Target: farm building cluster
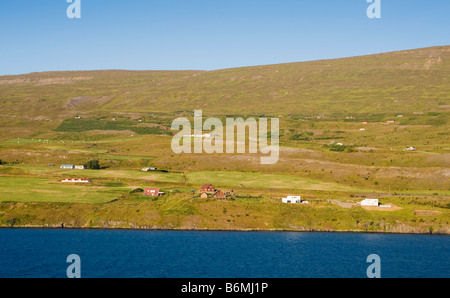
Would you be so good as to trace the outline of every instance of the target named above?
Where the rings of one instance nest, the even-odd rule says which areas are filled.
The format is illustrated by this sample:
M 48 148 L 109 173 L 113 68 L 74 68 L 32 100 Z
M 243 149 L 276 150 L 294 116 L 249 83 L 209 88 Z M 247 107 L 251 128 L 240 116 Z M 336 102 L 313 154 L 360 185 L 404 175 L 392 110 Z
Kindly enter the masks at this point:
M 199 193 L 201 193 L 200 197 L 206 199 L 206 198 L 217 199 L 232 199 L 232 198 L 235 194 L 234 190 L 226 191 L 222 191 L 224 190 L 217 189 L 211 184 L 204 184 L 198 192 Z
M 215 199 L 231 199 L 235 194 L 234 190 L 226 191 L 222 191 L 224 190 L 217 189 L 211 184 L 205 184 L 196 192 L 200 194 L 201 194 L 200 197 L 206 199 L 206 198 Z M 145 188 L 144 191 L 144 196 L 157 197 L 163 196 L 166 194 L 163 192 L 159 190 L 161 189 L 157 188 Z
M 61 183 L 92 183 L 92 180 L 88 178 L 66 178 L 61 180 Z M 82 165 L 64 164 L 59 167 L 62 169 L 83 170 L 86 168 L 84 167 L 86 166 Z
M 210 199 L 223 200 L 232 199 L 236 194 L 234 190 L 224 190 L 218 189 L 211 184 L 204 184 L 197 192 L 202 199 Z M 281 202 L 285 204 L 309 204 L 309 201 L 302 200 L 301 196 L 295 195 L 296 196 L 292 195 L 282 198 Z M 368 207 L 391 208 L 391 205 L 381 205 L 378 199 L 365 199 L 358 204 L 363 207 Z M 153 188 L 149 187 L 144 189 L 143 195 L 149 197 L 160 197 L 165 195 L 165 192 L 161 191 L 160 188 Z M 61 183 L 92 183 L 92 180 L 88 178 L 66 178 L 61 180 Z M 64 164 L 59 167 L 63 169 L 82 170 L 86 168 L 84 165 Z M 139 170 L 143 172 L 156 171 L 157 167 L 146 167 Z M 415 150 L 415 147 L 407 147 L 406 150 L 411 151 Z M 241 188 L 244 185 L 240 184 Z

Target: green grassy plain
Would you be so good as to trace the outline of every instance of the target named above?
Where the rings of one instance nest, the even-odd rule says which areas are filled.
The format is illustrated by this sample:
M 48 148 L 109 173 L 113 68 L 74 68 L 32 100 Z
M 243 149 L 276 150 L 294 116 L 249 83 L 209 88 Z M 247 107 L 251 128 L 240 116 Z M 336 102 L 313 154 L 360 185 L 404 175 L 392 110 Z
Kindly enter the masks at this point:
M 219 187 L 223 187 L 239 189 L 241 184 L 244 188 L 263 189 L 282 189 L 302 191 L 303 190 L 321 190 L 334 191 L 357 192 L 371 191 L 367 190 L 359 189 L 344 185 L 339 185 L 335 183 L 326 182 L 283 174 L 269 174 L 254 172 L 247 172 L 203 171 L 201 172 L 192 172 L 187 174 L 187 180 L 193 184 L 200 185 L 204 183 L 211 183 Z
M 126 188 L 105 187 L 98 185 L 87 185 L 61 184 L 58 180 L 38 178 L 8 177 L 0 177 L 0 189 L 1 195 L 0 202 L 10 201 L 13 202 L 59 202 L 82 203 L 102 203 L 113 200 L 121 195 Z

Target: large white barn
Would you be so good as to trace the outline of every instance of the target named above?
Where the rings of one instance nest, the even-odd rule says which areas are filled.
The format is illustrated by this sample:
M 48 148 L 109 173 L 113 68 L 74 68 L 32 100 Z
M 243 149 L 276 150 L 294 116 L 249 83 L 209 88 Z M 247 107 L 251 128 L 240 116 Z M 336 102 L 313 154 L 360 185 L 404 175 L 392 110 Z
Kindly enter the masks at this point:
M 361 206 L 374 206 L 378 207 L 379 205 L 379 200 L 377 199 L 363 199 L 365 200 L 361 201 Z

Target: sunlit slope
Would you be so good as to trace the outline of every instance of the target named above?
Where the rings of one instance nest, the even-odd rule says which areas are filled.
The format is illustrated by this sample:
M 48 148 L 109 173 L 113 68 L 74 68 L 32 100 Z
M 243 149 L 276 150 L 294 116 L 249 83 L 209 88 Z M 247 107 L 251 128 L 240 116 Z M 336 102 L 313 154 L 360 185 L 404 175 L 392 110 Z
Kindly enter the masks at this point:
M 332 60 L 260 66 L 209 71 L 124 71 L 114 70 L 35 73 L 25 75 L 0 77 L 0 114 L 4 117 L 26 118 L 31 121 L 62 120 L 75 113 L 116 112 L 160 112 L 169 113 L 199 109 L 211 114 L 262 114 L 274 116 L 292 114 L 304 115 L 321 113 L 328 114 L 375 113 L 396 112 L 400 113 L 447 112 L 450 104 L 450 47 L 446 46 Z

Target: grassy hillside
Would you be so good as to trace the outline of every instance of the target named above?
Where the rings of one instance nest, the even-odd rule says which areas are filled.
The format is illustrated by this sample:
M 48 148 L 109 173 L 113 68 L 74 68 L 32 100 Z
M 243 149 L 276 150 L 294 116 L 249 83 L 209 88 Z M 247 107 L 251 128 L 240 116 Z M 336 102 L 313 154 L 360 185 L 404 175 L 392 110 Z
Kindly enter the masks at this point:
M 58 221 L 80 223 L 84 226 L 100 227 L 112 222 L 151 227 L 264 229 L 342 229 L 399 231 L 411 229 L 448 231 L 450 188 L 450 46 L 446 46 L 340 59 L 206 71 L 129 71 L 117 70 L 33 73 L 24 75 L 0 77 L 0 172 L 0 225 L 38 224 L 59 225 Z M 280 159 L 275 165 L 260 165 L 261 154 L 173 154 L 170 145 L 173 133 L 169 128 L 176 117 L 193 117 L 193 111 L 201 109 L 205 117 L 276 117 L 280 119 Z M 195 192 L 203 183 L 212 183 L 221 188 L 237 190 L 242 198 L 231 202 L 198 202 Z M 385 212 L 345 208 L 367 197 L 376 197 L 401 207 L 392 212 Z M 152 201 L 129 193 L 132 189 L 156 186 L 171 194 L 166 198 Z M 301 195 L 315 203 L 309 208 L 288 209 L 278 203 L 284 195 Z M 84 164 L 93 159 L 99 160 L 103 170 L 68 171 L 59 169 L 60 164 Z M 60 185 L 59 179 L 81 176 L 93 179 L 93 185 Z M 53 221 L 45 221 L 45 212 L 59 208 Z M 223 214 L 223 204 L 229 204 L 236 219 Z M 144 173 L 139 168 L 156 166 L 160 171 Z M 254 208 L 255 214 L 251 221 L 244 211 Z M 151 218 L 137 216 L 137 209 L 146 211 Z M 417 147 L 416 151 L 404 151 L 407 146 Z
M 207 71 L 106 71 L 33 73 L 25 75 L 0 77 L 0 99 L 2 114 L 21 116 L 31 120 L 57 119 L 72 114 L 104 111 L 113 112 L 157 112 L 170 113 L 200 109 L 212 114 L 249 114 L 288 115 L 343 114 L 354 113 L 370 115 L 383 113 L 445 112 L 449 109 L 450 80 L 448 76 L 450 69 L 450 46 L 429 48 L 342 59 Z

